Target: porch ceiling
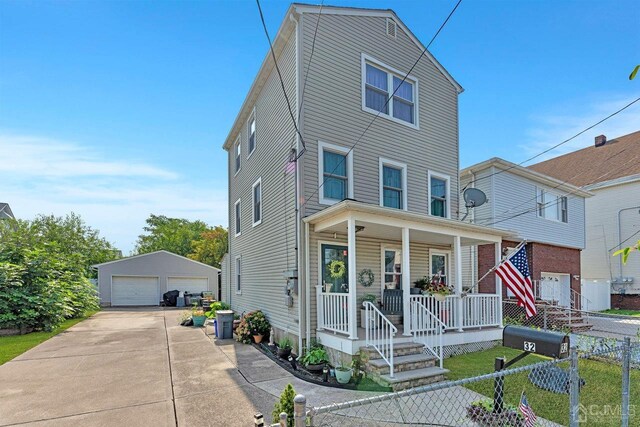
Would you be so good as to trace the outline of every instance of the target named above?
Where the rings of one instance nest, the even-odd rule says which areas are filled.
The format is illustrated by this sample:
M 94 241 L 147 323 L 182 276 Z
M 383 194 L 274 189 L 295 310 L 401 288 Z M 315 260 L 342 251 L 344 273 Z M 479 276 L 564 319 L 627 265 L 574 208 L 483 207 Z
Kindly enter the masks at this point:
M 515 238 L 515 233 L 504 230 L 474 225 L 455 220 L 448 219 L 383 207 L 350 200 L 345 200 L 303 219 L 306 222 L 314 225 L 314 230 L 318 232 L 330 232 L 342 234 L 347 233 L 347 219 L 354 218 L 357 226 L 364 226 L 363 230 L 358 232 L 357 236 L 395 240 L 401 240 L 402 228 L 409 228 L 411 241 L 447 245 L 452 244 L 454 236 L 460 236 L 462 246 L 500 242 L 505 238 Z

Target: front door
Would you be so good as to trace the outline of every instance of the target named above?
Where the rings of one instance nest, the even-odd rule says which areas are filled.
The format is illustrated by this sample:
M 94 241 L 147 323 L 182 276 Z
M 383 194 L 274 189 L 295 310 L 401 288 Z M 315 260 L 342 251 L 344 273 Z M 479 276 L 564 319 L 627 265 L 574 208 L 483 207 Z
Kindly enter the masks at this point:
M 348 253 L 347 246 L 326 244 L 321 244 L 321 268 L 323 292 L 340 293 L 348 293 L 349 289 L 348 278 Z
M 570 305 L 571 292 L 570 287 L 570 276 L 567 274 L 549 273 L 541 272 L 540 291 L 540 298 L 544 300 L 554 302 L 563 307 L 569 307 Z

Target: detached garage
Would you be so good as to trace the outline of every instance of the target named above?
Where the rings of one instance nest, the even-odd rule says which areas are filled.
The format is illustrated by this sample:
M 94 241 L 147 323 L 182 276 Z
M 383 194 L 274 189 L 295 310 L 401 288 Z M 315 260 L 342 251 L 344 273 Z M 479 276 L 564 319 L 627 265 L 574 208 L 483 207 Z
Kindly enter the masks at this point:
M 158 251 L 152 253 L 134 256 L 93 266 L 98 270 L 98 289 L 102 306 L 159 306 L 163 294 L 169 290 L 176 290 L 197 293 L 211 291 L 218 298 L 219 269 L 166 251 Z

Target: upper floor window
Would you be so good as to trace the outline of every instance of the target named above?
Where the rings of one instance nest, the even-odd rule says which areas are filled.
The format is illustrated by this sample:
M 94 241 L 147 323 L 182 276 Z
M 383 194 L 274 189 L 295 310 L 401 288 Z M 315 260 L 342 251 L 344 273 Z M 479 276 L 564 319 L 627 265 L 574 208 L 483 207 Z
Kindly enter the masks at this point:
M 562 196 L 556 193 L 539 188 L 537 190 L 537 215 L 542 218 L 549 219 L 566 223 L 568 220 L 568 204 L 566 196 Z
M 318 142 L 319 151 L 318 155 L 319 161 L 319 185 L 322 187 L 320 193 L 320 203 L 325 204 L 332 204 L 353 196 L 353 172 L 352 153 L 346 148 L 321 142 Z
M 239 198 L 235 203 L 234 207 L 235 213 L 235 236 L 239 236 L 241 233 L 241 201 Z
M 416 102 L 417 88 L 417 80 L 408 76 L 403 83 L 404 74 L 380 63 L 363 54 L 363 110 L 382 115 L 392 120 L 417 128 Z M 392 99 L 388 99 L 393 95 Z
M 241 167 L 241 142 L 240 138 L 238 138 L 235 144 L 234 150 L 235 154 L 235 173 L 238 173 Z
M 250 119 L 248 123 L 248 155 L 250 156 L 253 152 L 255 150 L 256 144 L 256 127 L 255 112 Z
M 259 225 L 262 221 L 262 196 L 261 177 L 253 184 L 253 188 L 252 190 L 253 194 L 252 199 L 253 197 L 253 226 Z
M 406 210 L 406 171 L 407 169 L 405 164 L 400 163 L 384 159 L 380 159 L 380 205 L 382 206 Z
M 236 286 L 236 293 L 239 294 L 241 293 L 241 258 L 242 257 L 238 256 L 235 259 L 235 266 Z
M 449 210 L 449 184 L 450 180 L 448 176 L 434 173 L 430 171 L 428 174 L 429 207 L 431 215 L 438 216 L 445 218 L 449 218 L 450 215 Z

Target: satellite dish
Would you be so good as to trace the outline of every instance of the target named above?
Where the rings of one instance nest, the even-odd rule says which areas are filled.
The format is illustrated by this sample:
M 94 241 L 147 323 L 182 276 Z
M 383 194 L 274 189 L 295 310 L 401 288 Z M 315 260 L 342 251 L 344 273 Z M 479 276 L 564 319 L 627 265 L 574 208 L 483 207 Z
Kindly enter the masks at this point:
M 463 195 L 465 202 L 465 208 L 472 208 L 480 206 L 487 202 L 487 198 L 484 192 L 476 188 L 468 188 L 464 191 Z

